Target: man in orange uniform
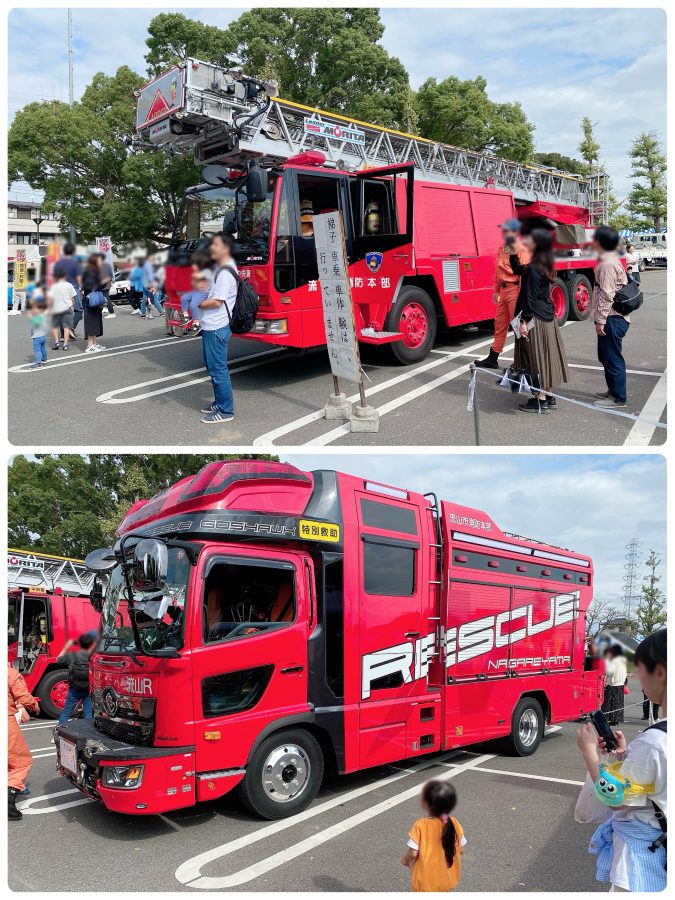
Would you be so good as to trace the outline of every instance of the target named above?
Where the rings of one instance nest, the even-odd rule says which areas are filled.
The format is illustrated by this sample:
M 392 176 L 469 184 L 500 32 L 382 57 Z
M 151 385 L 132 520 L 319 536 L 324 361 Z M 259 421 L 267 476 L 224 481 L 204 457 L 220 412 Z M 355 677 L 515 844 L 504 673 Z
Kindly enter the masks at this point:
M 501 227 L 504 244 L 498 249 L 497 256 L 493 300 L 497 305 L 494 328 L 495 328 L 493 343 L 488 355 L 485 359 L 474 361 L 477 367 L 492 369 L 498 369 L 498 358 L 504 347 L 510 322 L 515 317 L 515 309 L 520 287 L 520 277 L 513 273 L 509 259 L 511 254 L 517 253 L 522 266 L 530 263 L 531 254 L 520 239 L 521 223 L 516 219 L 507 219 Z
M 40 712 L 38 699 L 32 696 L 28 690 L 22 675 L 15 669 L 11 665 L 8 669 L 8 819 L 22 819 L 22 813 L 16 807 L 16 795 L 25 788 L 25 779 L 32 765 L 32 756 L 21 731 L 17 718 L 17 714 L 20 710 L 22 721 L 29 719 L 25 709 L 29 709 L 36 714 Z

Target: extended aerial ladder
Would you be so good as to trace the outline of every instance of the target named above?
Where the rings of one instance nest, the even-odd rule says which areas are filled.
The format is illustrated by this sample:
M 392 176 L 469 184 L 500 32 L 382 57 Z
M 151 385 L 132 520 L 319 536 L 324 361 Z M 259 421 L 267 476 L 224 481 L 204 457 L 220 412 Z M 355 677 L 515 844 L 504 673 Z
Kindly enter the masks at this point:
M 87 570 L 82 560 L 73 559 L 9 548 L 7 557 L 8 586 L 10 590 L 43 590 L 52 594 L 59 588 L 63 594 L 74 595 L 88 595 L 93 585 L 94 575 Z
M 305 151 L 318 150 L 325 156 L 327 166 L 349 171 L 413 162 L 422 179 L 480 187 L 487 186 L 512 191 L 517 205 L 541 201 L 588 208 L 592 222 L 605 221 L 607 213 L 607 176 L 602 173 L 586 178 L 549 168 L 508 161 L 489 152 L 470 151 L 277 98 L 278 85 L 245 75 L 241 69 L 227 68 L 189 58 L 137 92 L 136 144 L 165 147 L 173 154 L 193 154 L 197 165 L 222 164 L 241 168 L 253 159 L 263 166 L 277 165 Z

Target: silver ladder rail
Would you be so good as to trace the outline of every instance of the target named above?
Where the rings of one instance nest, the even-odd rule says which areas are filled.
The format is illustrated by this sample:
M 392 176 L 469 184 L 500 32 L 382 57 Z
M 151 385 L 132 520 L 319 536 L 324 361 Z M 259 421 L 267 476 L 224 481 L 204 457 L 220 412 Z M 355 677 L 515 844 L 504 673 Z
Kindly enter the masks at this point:
M 184 81 L 182 107 L 169 116 L 181 134 L 158 125 L 157 137 L 153 137 L 153 126 L 139 128 L 139 139 L 170 146 L 172 153 L 193 153 L 197 164 L 222 163 L 238 166 L 255 157 L 263 164 L 278 164 L 303 151 L 319 150 L 326 156 L 327 164 L 348 170 L 358 170 L 412 162 L 425 180 L 453 183 L 477 187 L 489 186 L 511 191 L 518 202 L 525 203 L 540 200 L 589 208 L 603 197 L 605 176 L 600 174 L 590 179 L 546 167 L 531 166 L 503 159 L 491 153 L 466 150 L 274 97 L 262 109 L 239 88 L 241 81 L 246 82 L 246 76 L 208 63 L 189 59 L 182 64 Z M 305 122 L 308 118 L 352 132 L 361 132 L 361 141 L 352 142 L 323 134 L 307 132 Z M 237 92 L 228 91 L 236 78 Z M 154 82 L 138 94 L 155 89 Z
M 8 585 L 10 589 L 42 589 L 51 593 L 60 588 L 64 594 L 79 595 L 88 595 L 93 585 L 95 575 L 86 568 L 83 561 L 20 550 L 8 549 L 7 560 Z

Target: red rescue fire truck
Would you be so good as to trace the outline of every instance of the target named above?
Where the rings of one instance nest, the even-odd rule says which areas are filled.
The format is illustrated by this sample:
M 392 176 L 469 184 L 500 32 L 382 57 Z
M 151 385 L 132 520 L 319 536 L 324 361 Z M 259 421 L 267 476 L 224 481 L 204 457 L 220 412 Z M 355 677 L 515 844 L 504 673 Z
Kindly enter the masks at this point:
M 429 354 L 439 329 L 492 319 L 495 263 L 502 222 L 508 217 L 534 218 L 558 229 L 560 252 L 552 294 L 559 323 L 587 318 L 596 261 L 574 245 L 585 240 L 584 229 L 607 213 L 607 179 L 602 175 L 587 179 L 549 169 L 510 162 L 490 154 L 467 151 L 276 98 L 277 85 L 190 58 L 137 92 L 136 142 L 192 155 L 202 167 L 204 182 L 189 189 L 179 210 L 165 269 L 168 327 L 181 331 L 180 298 L 191 286 L 190 262 L 196 250 L 207 250 L 212 235 L 222 229 L 236 235 L 235 256 L 241 273 L 252 282 L 260 297 L 259 315 L 249 338 L 295 348 L 310 348 L 326 343 L 312 225 L 313 214 L 339 210 L 344 219 L 351 288 L 360 342 L 388 345 L 398 363 L 409 364 Z
M 244 803 L 262 817 L 281 818 L 303 810 L 315 795 L 326 769 L 344 773 L 496 738 L 520 756 L 535 753 L 547 724 L 575 718 L 601 704 L 602 674 L 584 664 L 585 616 L 593 591 L 593 565 L 586 555 L 504 532 L 483 512 L 333 471 L 303 472 L 288 464 L 257 461 L 214 462 L 149 500 L 134 505 L 120 527 L 116 547 L 91 554 L 86 561 L 105 583 L 101 642 L 93 659 L 94 721 L 71 721 L 55 729 L 59 771 L 84 793 L 116 811 L 134 814 L 161 813 L 222 796 L 237 785 Z M 129 602 L 132 624 L 122 623 L 119 603 Z
M 99 615 L 91 606 L 89 596 L 94 577 L 81 560 L 10 549 L 7 556 L 8 578 L 8 662 L 22 673 L 29 690 L 40 699 L 41 712 L 56 719 L 63 708 L 68 689 L 67 671 L 56 662 L 56 657 L 68 639 L 74 639 L 87 630 L 98 629 Z

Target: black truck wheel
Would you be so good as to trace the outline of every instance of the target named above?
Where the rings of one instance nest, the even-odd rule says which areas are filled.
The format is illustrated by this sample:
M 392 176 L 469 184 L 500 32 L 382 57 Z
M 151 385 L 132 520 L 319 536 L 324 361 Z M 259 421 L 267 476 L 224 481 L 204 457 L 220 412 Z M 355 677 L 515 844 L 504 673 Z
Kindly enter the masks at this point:
M 566 323 L 568 318 L 570 305 L 567 286 L 563 280 L 556 277 L 551 285 L 551 298 L 553 303 L 555 316 L 558 324 L 561 328 Z
M 534 698 L 525 696 L 518 701 L 512 715 L 511 734 L 504 740 L 504 748 L 509 754 L 523 757 L 533 755 L 538 748 L 543 736 L 544 728 L 544 714 L 540 703 Z
M 50 671 L 42 678 L 35 693 L 40 702 L 41 713 L 51 718 L 58 719 L 63 710 L 68 690 L 68 670 L 64 668 Z
M 315 797 L 323 778 L 324 763 L 320 745 L 310 733 L 302 729 L 291 729 L 275 734 L 264 740 L 254 753 L 247 766 L 245 777 L 239 785 L 240 799 L 250 811 L 266 819 L 278 819 L 288 817 L 305 809 Z
M 574 275 L 569 283 L 569 313 L 570 319 L 577 321 L 584 321 L 590 316 L 592 287 L 588 278 L 583 275 Z
M 397 362 L 403 365 L 409 365 L 425 358 L 431 350 L 435 342 L 437 329 L 437 315 L 433 302 L 427 293 L 413 284 L 401 289 L 395 305 L 387 316 L 384 329 L 386 331 L 403 333 L 403 338 L 389 345 L 392 355 Z

